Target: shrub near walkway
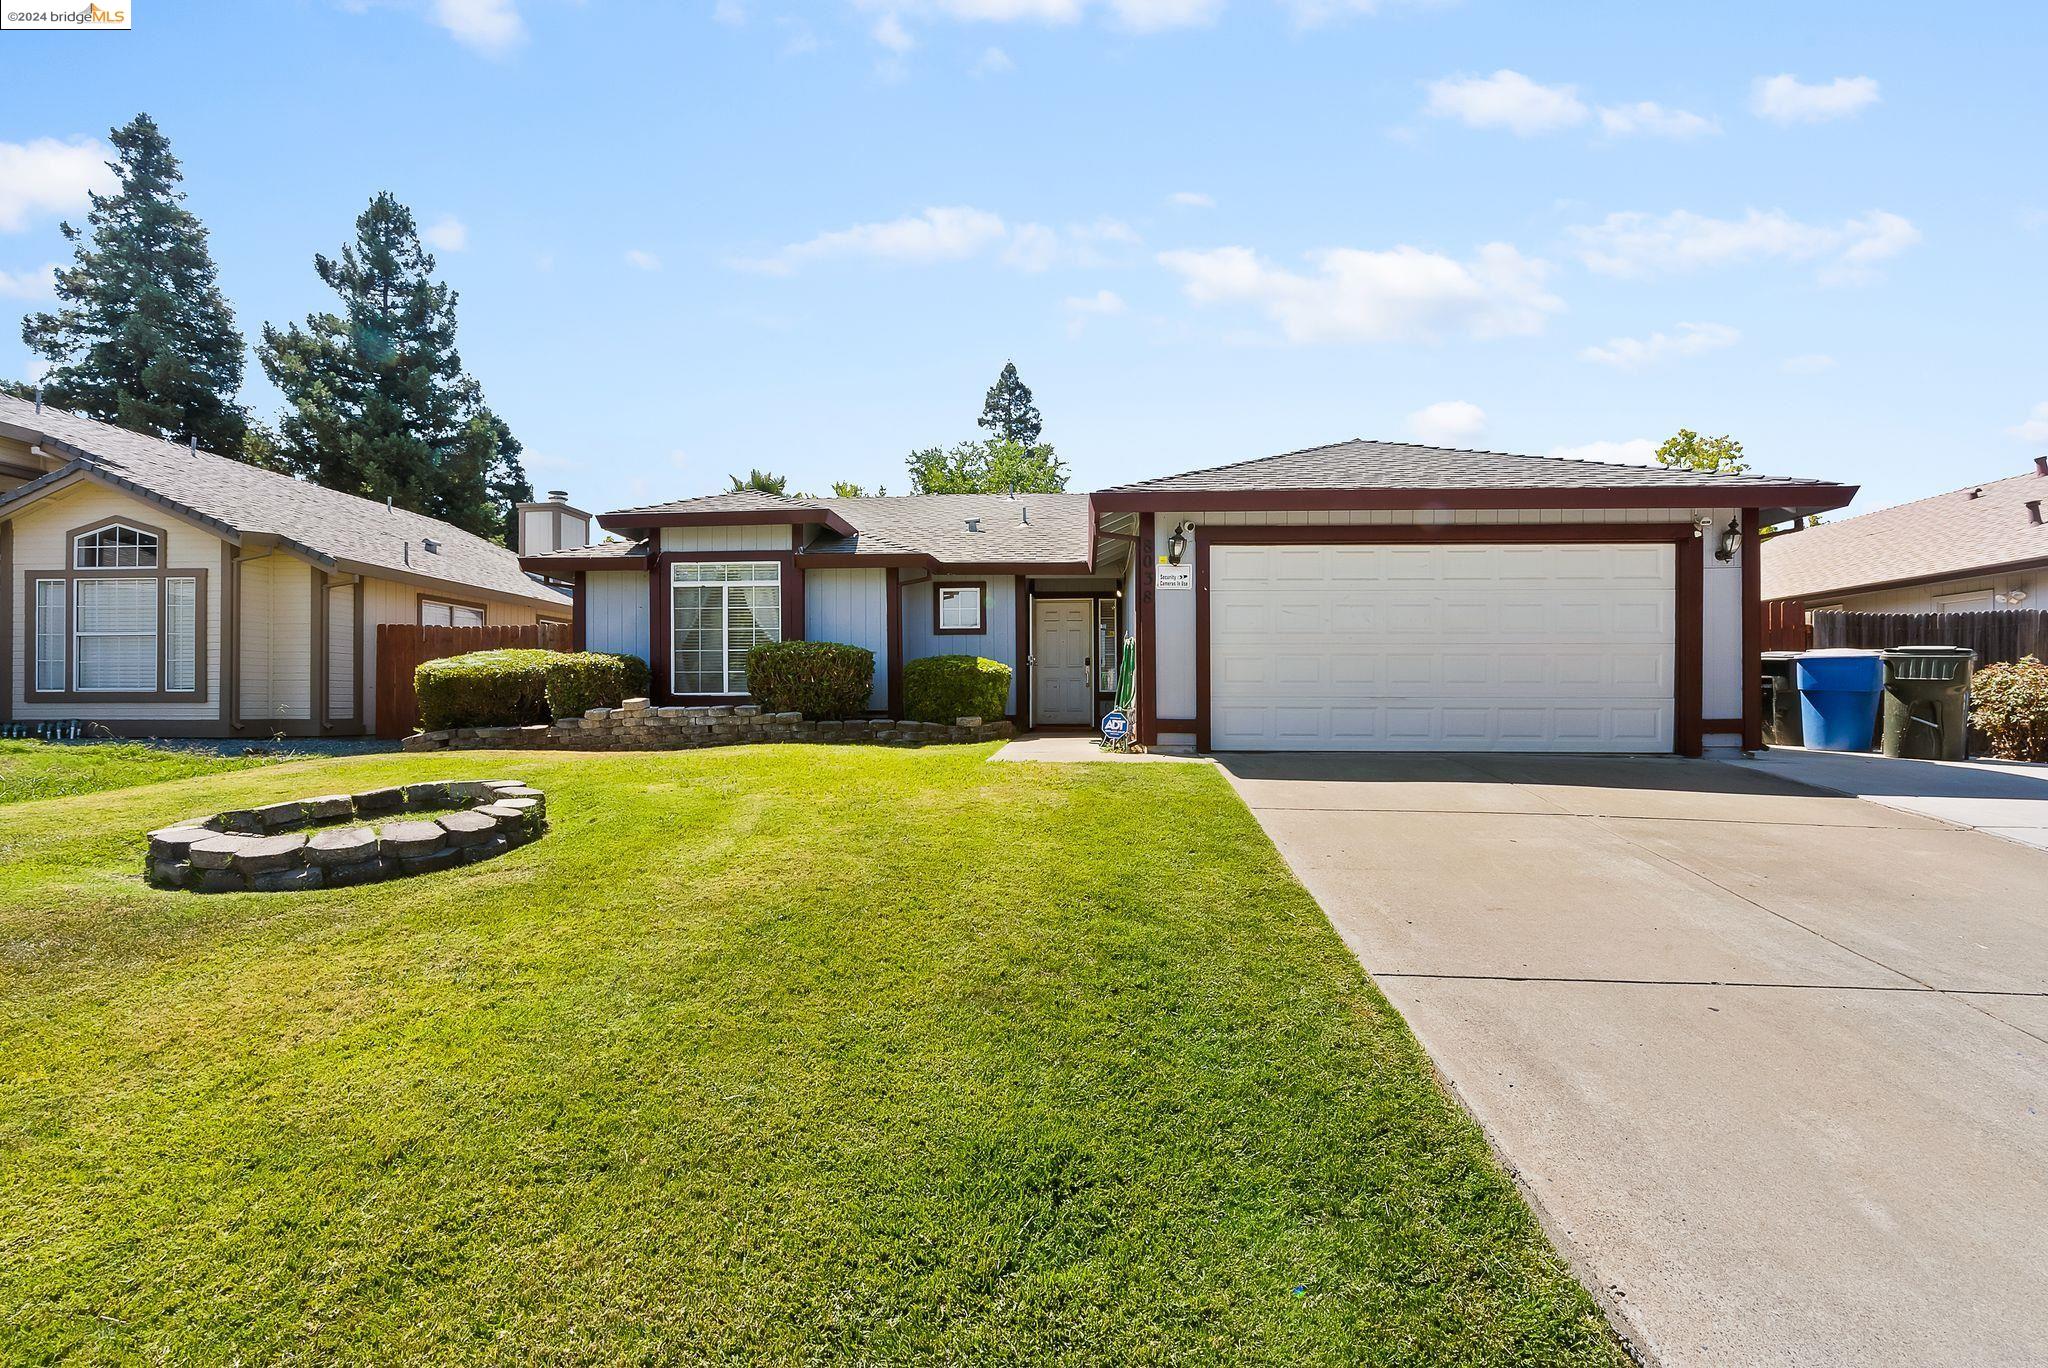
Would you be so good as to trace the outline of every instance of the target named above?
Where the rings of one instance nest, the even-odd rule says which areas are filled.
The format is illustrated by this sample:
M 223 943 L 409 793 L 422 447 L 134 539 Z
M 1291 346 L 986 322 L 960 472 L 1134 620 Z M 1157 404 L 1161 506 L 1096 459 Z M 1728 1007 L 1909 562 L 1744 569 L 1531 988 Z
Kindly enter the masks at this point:
M 0 838 L 0 1360 L 787 1360 L 1454 1362 L 1620 1362 L 1618 1350 L 1464 1117 L 1442 1096 L 1417 1048 L 1217 775 L 1204 766 L 992 766 L 982 746 L 913 752 L 780 746 L 674 755 L 517 755 L 515 773 L 549 791 L 552 834 L 489 864 L 374 889 L 204 897 L 145 889 L 136 875 L 140 832 L 195 811 L 475 772 L 476 755 L 359 758 L 14 808 Z

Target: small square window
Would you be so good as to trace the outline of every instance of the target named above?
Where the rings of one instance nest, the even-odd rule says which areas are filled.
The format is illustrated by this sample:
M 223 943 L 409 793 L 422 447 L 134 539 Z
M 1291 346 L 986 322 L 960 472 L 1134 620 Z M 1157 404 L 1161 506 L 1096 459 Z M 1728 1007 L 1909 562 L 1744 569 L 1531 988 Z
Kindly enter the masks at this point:
M 985 608 L 985 587 L 980 584 L 935 585 L 935 631 L 939 634 L 980 634 L 986 631 Z

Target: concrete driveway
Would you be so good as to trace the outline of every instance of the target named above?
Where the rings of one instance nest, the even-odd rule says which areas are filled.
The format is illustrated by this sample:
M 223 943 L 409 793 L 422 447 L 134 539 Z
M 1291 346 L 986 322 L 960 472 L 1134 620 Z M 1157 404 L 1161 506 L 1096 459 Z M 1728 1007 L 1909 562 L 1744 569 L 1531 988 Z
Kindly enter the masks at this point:
M 2048 854 L 1925 816 L 1807 787 L 1772 773 L 1708 761 L 1551 757 L 1225 756 L 1225 772 L 1517 1174 L 1557 1241 L 1645 1358 L 1675 1364 L 1980 1364 L 2048 1361 Z

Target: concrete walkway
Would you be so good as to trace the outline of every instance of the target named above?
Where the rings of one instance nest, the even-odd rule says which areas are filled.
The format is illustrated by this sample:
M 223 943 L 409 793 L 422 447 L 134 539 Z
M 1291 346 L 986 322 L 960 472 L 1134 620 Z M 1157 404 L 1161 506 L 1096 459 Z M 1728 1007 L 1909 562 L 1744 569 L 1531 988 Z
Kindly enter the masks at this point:
M 1701 761 L 1548 757 L 1225 756 L 1224 771 L 1518 1176 L 1556 1240 L 1646 1359 L 1675 1364 L 1969 1364 L 2041 1362 L 2048 1338 L 2048 855 L 1918 814 L 1823 792 L 1761 769 Z
M 1112 763 L 1214 763 L 1207 758 L 1184 753 L 1150 751 L 1140 754 L 1104 751 L 1094 733 L 1071 733 L 1028 733 L 1011 741 L 989 758 L 993 761 L 1031 761 L 1051 763 L 1103 762 Z
M 1881 755 L 1774 747 L 1756 756 L 1733 761 L 1839 793 L 1860 797 L 1893 810 L 1931 817 L 2048 851 L 2048 765 L 1986 760 L 1947 762 L 1887 758 Z

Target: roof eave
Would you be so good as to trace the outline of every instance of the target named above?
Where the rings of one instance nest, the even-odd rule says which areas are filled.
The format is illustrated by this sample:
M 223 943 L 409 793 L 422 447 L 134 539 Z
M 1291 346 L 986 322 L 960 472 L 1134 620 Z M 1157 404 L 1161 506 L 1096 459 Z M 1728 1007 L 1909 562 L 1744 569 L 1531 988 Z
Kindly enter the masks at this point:
M 600 515 L 596 520 L 600 527 L 614 532 L 634 532 L 668 527 L 821 524 L 841 536 L 854 536 L 857 530 L 836 512 L 818 507 L 777 508 L 779 509 L 679 511 L 620 510 Z
M 2019 559 L 1945 569 L 1930 573 L 1837 586 L 1764 594 L 1766 601 L 1797 601 L 1804 602 L 1889 589 L 1936 583 L 1946 580 L 1972 578 L 2048 567 L 2048 556 L 2036 556 Z
M 528 556 L 519 558 L 520 567 L 527 572 L 545 575 L 561 570 L 582 571 L 615 569 L 624 570 L 645 570 L 648 564 L 648 556 L 644 553 L 628 555 L 577 557 L 555 556 Z
M 1311 488 L 1252 490 L 1163 490 L 1128 487 L 1091 494 L 1092 506 L 1097 512 L 1203 512 L 1236 511 L 1555 508 L 1655 508 L 1693 506 L 1768 508 L 1790 516 L 1830 511 L 1846 506 L 1856 495 L 1859 487 L 1828 484 L 1754 484 L 1726 486 L 1630 486 L 1593 489 L 1555 486 L 1508 488 Z

